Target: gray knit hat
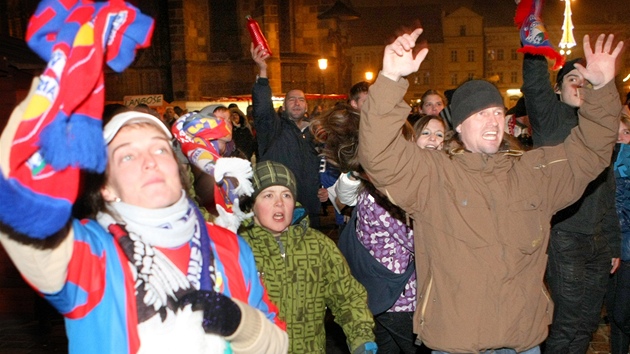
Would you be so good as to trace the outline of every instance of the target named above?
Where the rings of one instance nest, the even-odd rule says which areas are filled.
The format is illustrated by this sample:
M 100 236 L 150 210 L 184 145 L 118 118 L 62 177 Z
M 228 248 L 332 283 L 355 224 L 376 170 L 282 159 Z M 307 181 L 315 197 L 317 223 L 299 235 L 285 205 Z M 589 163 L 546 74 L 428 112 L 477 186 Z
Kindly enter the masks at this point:
M 271 186 L 285 186 L 290 190 L 294 198 L 297 198 L 296 187 L 296 181 L 294 175 L 287 167 L 280 163 L 269 160 L 257 163 L 254 169 L 253 183 L 254 191 L 251 198 L 255 199 L 260 192 Z
M 451 111 L 452 126 L 454 129 L 470 116 L 485 109 L 492 107 L 504 107 L 504 103 L 503 98 L 497 88 L 489 82 L 482 80 L 470 80 L 458 87 L 453 94 L 452 99 L 450 103 Z

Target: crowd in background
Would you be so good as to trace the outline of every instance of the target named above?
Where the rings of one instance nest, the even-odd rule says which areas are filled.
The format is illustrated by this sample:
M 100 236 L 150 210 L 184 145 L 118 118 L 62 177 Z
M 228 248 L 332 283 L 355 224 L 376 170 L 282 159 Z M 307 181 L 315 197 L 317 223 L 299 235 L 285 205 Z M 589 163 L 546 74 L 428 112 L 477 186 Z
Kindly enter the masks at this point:
M 41 88 L 36 85 L 14 113 L 0 140 L 1 194 L 10 202 L 0 209 L 1 243 L 28 282 L 65 317 L 71 352 L 162 352 L 323 353 L 326 349 L 325 314 L 328 309 L 344 332 L 350 353 L 507 353 L 585 353 L 605 307 L 611 330 L 611 352 L 628 353 L 630 342 L 630 92 L 622 103 L 614 84 L 615 64 L 624 45 L 611 35 L 583 39 L 585 57 L 566 62 L 552 81 L 545 55 L 526 53 L 523 60 L 523 96 L 510 108 L 494 85 L 484 80 L 470 80 L 446 93 L 428 89 L 414 108 L 403 99 L 408 87 L 406 76 L 418 70 L 429 49 L 414 50 L 421 28 L 401 35 L 385 47 L 382 70 L 374 83 L 360 82 L 348 89 L 348 101 L 311 107 L 299 87 L 287 91 L 281 109 L 274 109 L 269 81 L 268 52 L 261 46 L 249 48 L 258 72 L 252 88 L 252 102 L 244 114 L 237 105 L 211 105 L 192 112 L 169 106 L 162 115 L 147 106 L 107 105 L 102 113 L 104 145 L 82 152 L 105 158 L 100 167 L 85 168 L 79 160 L 63 165 L 46 148 L 52 128 L 28 125 L 33 113 L 41 111 Z M 338 245 L 321 231 L 320 215 L 332 204 L 339 233 Z M 28 215 L 29 223 L 13 216 L 18 212 Z

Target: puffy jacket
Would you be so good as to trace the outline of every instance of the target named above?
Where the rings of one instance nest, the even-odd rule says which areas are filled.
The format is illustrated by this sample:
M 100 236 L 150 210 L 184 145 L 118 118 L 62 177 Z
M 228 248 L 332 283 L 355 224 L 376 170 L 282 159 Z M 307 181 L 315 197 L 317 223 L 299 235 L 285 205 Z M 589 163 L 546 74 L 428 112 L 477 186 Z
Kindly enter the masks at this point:
M 534 347 L 545 339 L 554 308 L 543 285 L 550 220 L 554 213 L 576 201 L 590 182 L 609 164 L 612 149 L 616 139 L 620 108 L 619 97 L 613 82 L 598 90 L 584 89 L 585 101 L 580 112 L 580 124 L 561 145 L 530 150 L 519 156 L 500 153 L 490 155 L 466 152 L 450 155 L 444 152 L 418 149 L 414 143 L 407 141 L 398 133 L 410 110 L 403 98 L 409 83 L 404 79 L 395 82 L 381 75 L 371 87 L 362 112 L 359 140 L 359 160 L 376 186 L 414 218 L 416 259 L 419 299 L 414 319 L 414 330 L 427 345 L 433 349 L 452 352 L 475 352 L 497 348 L 514 348 L 518 352 Z
M 309 227 L 309 221 L 303 208 L 295 208 L 293 224 L 276 239 L 271 233 L 262 227 L 254 224 L 252 220 L 246 221 L 247 225 L 241 229 L 241 234 L 252 248 L 261 279 L 267 290 L 270 299 L 278 306 L 280 319 L 286 321 L 290 347 L 288 353 L 326 353 L 325 313 L 327 307 L 331 309 L 336 322 L 340 324 L 346 334 L 348 346 L 352 351 L 364 343 L 374 341 L 372 315 L 367 306 L 367 294 L 363 286 L 351 276 L 349 267 L 334 242 L 329 238 L 315 229 Z

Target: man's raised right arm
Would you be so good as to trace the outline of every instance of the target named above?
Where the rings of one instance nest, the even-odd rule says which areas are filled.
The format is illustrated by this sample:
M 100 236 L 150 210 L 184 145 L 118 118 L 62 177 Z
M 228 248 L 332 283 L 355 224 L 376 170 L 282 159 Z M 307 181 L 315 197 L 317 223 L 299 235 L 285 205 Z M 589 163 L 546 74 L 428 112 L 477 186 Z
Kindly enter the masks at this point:
M 250 48 L 250 52 L 254 61 L 257 65 L 259 69 L 259 74 L 253 87 L 252 94 L 252 99 L 254 122 L 257 134 L 257 139 L 259 152 L 262 156 L 271 144 L 275 130 L 278 129 L 278 123 L 272 100 L 272 94 L 267 75 L 267 65 L 266 60 L 270 55 L 260 46 L 254 48 L 253 43 Z

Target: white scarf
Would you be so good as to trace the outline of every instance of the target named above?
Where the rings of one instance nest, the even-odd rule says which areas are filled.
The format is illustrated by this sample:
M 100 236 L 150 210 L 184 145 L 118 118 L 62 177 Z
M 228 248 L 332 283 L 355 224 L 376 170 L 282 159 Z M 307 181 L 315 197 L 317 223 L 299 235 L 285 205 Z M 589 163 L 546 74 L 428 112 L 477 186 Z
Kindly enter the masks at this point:
M 176 203 L 169 207 L 157 209 L 149 209 L 135 206 L 122 202 L 117 202 L 107 203 L 107 207 L 111 213 L 104 213 L 102 212 L 97 215 L 97 222 L 106 229 L 113 223 L 125 225 L 126 230 L 130 233 L 134 233 L 139 235 L 143 242 L 153 246 L 168 248 L 175 248 L 180 246 L 189 241 L 192 237 L 197 220 L 195 213 L 182 189 L 182 195 Z
M 128 238 L 122 237 L 119 243 L 131 264 L 135 282 L 135 288 L 137 299 L 139 323 L 158 313 L 165 319 L 167 307 L 175 311 L 178 298 L 192 288 L 199 290 L 202 264 L 202 257 L 199 251 L 201 232 L 200 228 L 205 226 L 204 220 L 198 220 L 195 210 L 182 190 L 182 196 L 173 206 L 157 209 L 148 209 L 119 202 L 107 203 L 109 213 L 99 213 L 96 218 L 100 225 L 107 230 L 114 224 L 122 225 L 128 234 Z M 183 274 L 172 261 L 155 247 L 170 248 L 179 247 L 190 241 L 192 246 L 198 250 L 191 250 L 187 274 Z

